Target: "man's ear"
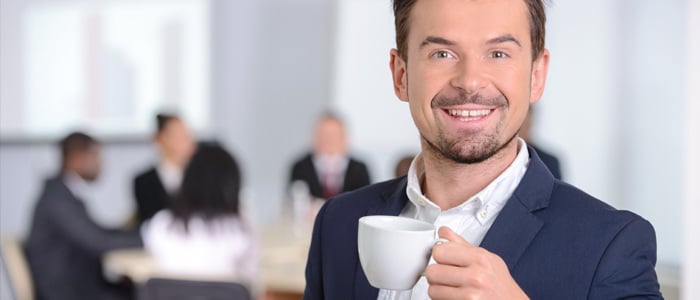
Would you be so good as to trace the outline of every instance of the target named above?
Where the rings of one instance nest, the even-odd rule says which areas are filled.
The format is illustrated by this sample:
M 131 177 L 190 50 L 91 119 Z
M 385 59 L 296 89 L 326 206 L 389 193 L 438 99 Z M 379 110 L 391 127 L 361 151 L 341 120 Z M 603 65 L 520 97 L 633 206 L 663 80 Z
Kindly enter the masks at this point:
M 536 58 L 532 65 L 531 84 L 531 88 L 530 103 L 534 103 L 540 100 L 543 94 L 548 70 L 549 60 L 550 55 L 548 49 L 543 49 L 542 53 Z
M 401 57 L 396 49 L 392 49 L 390 53 L 390 67 L 392 74 L 393 84 L 395 93 L 398 98 L 403 101 L 408 101 L 407 82 L 406 63 Z

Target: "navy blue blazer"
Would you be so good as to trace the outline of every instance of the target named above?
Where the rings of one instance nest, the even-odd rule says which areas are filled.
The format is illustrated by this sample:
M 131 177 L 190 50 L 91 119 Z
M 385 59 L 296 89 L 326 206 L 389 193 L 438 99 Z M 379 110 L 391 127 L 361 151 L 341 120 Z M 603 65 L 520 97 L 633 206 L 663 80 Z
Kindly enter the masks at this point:
M 480 246 L 500 256 L 506 263 L 514 279 L 531 299 L 662 299 L 655 270 L 656 256 L 656 243 L 654 229 L 649 222 L 631 212 L 617 210 L 568 184 L 555 179 L 534 151 L 530 148 L 531 161 L 524 177 L 484 238 Z M 359 262 L 357 243 L 358 218 L 368 215 L 398 215 L 408 201 L 406 193 L 406 176 L 366 187 L 357 191 L 341 195 L 327 202 L 320 211 L 315 222 L 306 270 L 306 288 L 303 299 L 377 299 L 378 289 L 370 286 Z

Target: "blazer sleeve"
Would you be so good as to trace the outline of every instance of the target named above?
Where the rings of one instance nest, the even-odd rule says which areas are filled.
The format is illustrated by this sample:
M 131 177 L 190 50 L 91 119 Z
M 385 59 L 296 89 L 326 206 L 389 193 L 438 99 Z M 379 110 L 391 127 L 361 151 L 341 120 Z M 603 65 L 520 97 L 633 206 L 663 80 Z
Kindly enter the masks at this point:
M 369 185 L 371 181 L 369 172 L 367 167 L 365 163 L 360 163 L 359 174 L 360 174 L 359 179 L 360 177 L 359 187 L 357 188 Z
M 50 214 L 52 220 L 51 224 L 57 227 L 62 234 L 68 239 L 95 256 L 101 256 L 107 251 L 119 248 L 137 247 L 141 247 L 142 243 L 138 233 L 134 231 L 110 232 L 104 229 L 94 222 L 87 213 L 85 207 L 68 199 L 60 199 L 64 201 L 47 201 L 49 204 L 49 210 L 54 212 Z
M 137 216 L 140 224 L 145 220 L 144 211 L 144 201 L 146 197 L 144 194 L 145 192 L 141 177 L 138 176 L 133 179 L 133 189 L 134 199 L 136 200 L 136 204 Z
M 148 181 L 150 179 L 145 175 L 134 178 L 133 185 L 134 197 L 136 201 L 137 213 L 137 217 L 140 225 L 146 220 L 151 218 L 158 210 L 154 207 L 154 201 L 157 201 L 157 196 L 154 192 Z
M 609 245 L 599 263 L 590 292 L 588 299 L 662 299 L 660 289 L 655 271 L 656 257 L 656 240 L 653 227 L 649 222 L 640 218 L 636 218 L 621 229 Z
M 301 167 L 299 162 L 296 162 L 292 165 L 288 184 L 289 183 L 290 184 L 297 180 L 302 180 L 304 179 L 301 173 Z
M 316 217 L 313 232 L 306 268 L 306 285 L 303 297 L 304 300 L 311 300 L 324 299 L 322 264 L 322 246 L 321 235 L 324 217 L 327 205 L 323 205 Z

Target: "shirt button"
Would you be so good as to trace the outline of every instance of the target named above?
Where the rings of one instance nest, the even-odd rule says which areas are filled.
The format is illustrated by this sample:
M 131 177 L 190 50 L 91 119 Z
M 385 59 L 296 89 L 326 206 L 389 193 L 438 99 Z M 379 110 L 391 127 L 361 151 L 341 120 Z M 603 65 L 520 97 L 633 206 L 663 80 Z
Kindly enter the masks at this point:
M 426 203 L 425 202 L 423 199 L 419 199 L 418 202 L 420 206 L 425 206 Z
M 480 218 L 482 218 L 482 219 L 486 217 L 487 213 L 487 210 L 486 209 L 482 210 L 479 214 Z

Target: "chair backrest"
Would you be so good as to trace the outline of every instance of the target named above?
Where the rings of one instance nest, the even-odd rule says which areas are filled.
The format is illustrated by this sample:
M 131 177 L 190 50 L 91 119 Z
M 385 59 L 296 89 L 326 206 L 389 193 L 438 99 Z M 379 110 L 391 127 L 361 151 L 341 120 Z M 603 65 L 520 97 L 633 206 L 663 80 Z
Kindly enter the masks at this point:
M 251 300 L 252 298 L 248 289 L 240 283 L 232 282 L 204 281 L 164 278 L 151 278 L 142 286 L 138 288 L 138 300 Z
M 29 267 L 28 266 L 23 245 L 20 239 L 14 237 L 10 237 L 2 240 L 2 259 L 9 276 L 9 279 L 14 296 L 16 300 L 34 300 L 34 290 L 33 283 Z

